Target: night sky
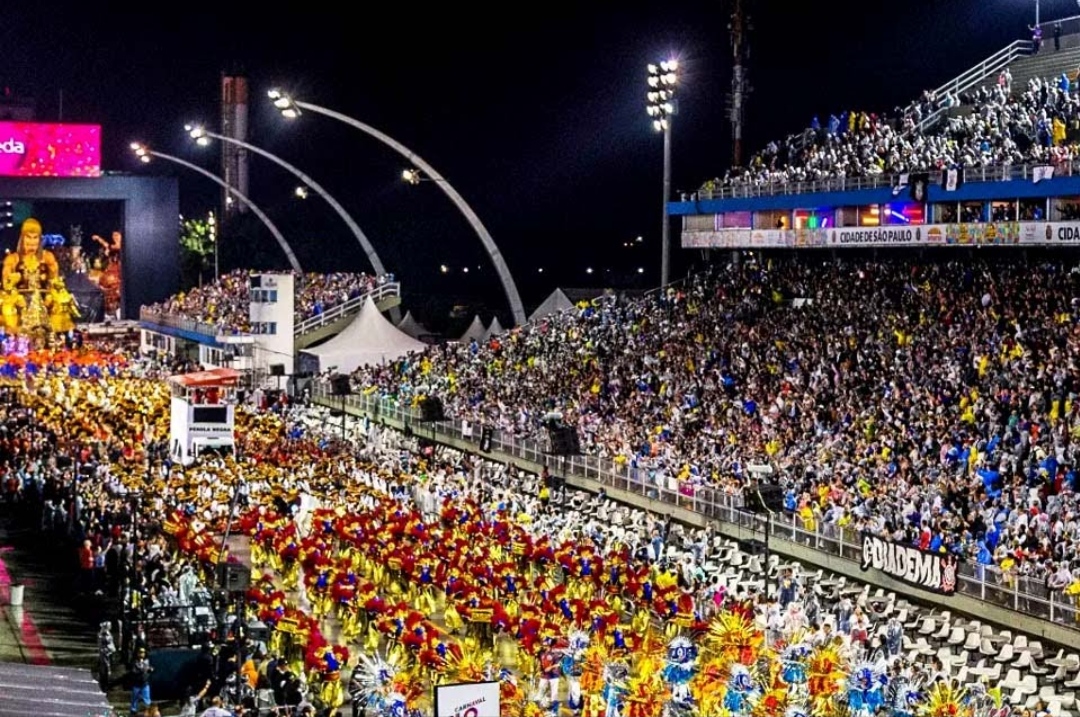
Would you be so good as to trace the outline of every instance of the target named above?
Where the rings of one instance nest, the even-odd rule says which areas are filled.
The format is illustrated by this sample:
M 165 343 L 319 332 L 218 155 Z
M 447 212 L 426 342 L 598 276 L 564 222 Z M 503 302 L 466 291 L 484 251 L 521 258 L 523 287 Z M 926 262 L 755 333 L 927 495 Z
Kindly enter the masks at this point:
M 383 259 L 414 291 L 484 301 L 509 319 L 498 281 L 476 236 L 436 186 L 403 184 L 404 158 L 353 128 L 316 114 L 288 123 L 265 100 L 265 90 L 278 85 L 300 99 L 351 115 L 399 140 L 439 170 L 476 210 L 506 257 L 529 309 L 555 286 L 594 286 L 632 279 L 647 287 L 658 281 L 661 206 L 662 142 L 645 113 L 645 65 L 674 55 L 684 68 L 673 138 L 674 190 L 691 190 L 727 170 L 732 154 L 724 100 L 730 87 L 729 0 L 685 3 L 519 3 L 433 10 L 426 4 L 309 5 L 315 12 L 280 12 L 268 4 L 242 13 L 226 3 L 124 14 L 93 3 L 8 3 L 0 23 L 0 83 L 37 100 L 37 120 L 102 123 L 105 171 L 175 174 L 180 180 L 182 211 L 192 217 L 215 207 L 219 192 L 213 182 L 163 161 L 141 166 L 126 147 L 135 139 L 218 172 L 217 145 L 198 149 L 183 133 L 184 122 L 199 121 L 216 130 L 220 73 L 231 68 L 250 78 L 250 141 L 298 166 L 329 190 L 361 225 Z M 748 151 L 807 126 L 811 117 L 851 109 L 886 111 L 957 75 L 1026 32 L 1034 16 L 1034 0 L 919 0 L 838 4 L 744 0 L 751 18 L 749 76 L 752 87 L 745 132 Z M 319 198 L 294 199 L 295 177 L 263 158 L 252 157 L 250 195 L 281 227 L 307 269 L 366 269 L 362 253 L 341 219 Z M 286 266 L 268 233 L 252 230 L 242 240 L 259 244 L 266 261 Z M 1042 21 L 1079 13 L 1075 0 L 1042 0 Z M 675 249 L 675 272 L 684 272 L 698 256 Z

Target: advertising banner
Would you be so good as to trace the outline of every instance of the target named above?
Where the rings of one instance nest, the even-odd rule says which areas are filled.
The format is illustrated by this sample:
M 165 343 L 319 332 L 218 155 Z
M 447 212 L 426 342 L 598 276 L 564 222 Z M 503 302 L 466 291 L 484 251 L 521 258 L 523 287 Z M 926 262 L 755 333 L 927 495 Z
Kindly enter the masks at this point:
M 101 125 L 22 122 L 0 122 L 0 175 L 26 177 L 98 177 L 101 173 Z
M 911 545 L 889 541 L 864 533 L 862 540 L 862 552 L 861 567 L 863 571 L 872 568 L 920 588 L 944 594 L 952 594 L 956 591 L 957 577 L 957 561 L 955 555 L 927 552 Z
M 434 717 L 500 717 L 500 686 L 498 682 L 482 682 L 439 685 L 434 687 L 434 702 L 435 710 Z
M 1025 235 L 1025 243 L 1055 245 L 1053 244 L 1080 245 L 1080 222 L 1051 222 L 1039 224 L 1040 231 L 1036 231 L 1029 240 Z
M 682 246 L 686 248 L 834 248 L 888 247 L 903 246 L 994 246 L 1080 244 L 1080 222 L 991 222 L 987 223 L 964 223 L 874 227 L 851 227 L 823 229 L 765 230 L 739 229 L 726 229 L 715 231 L 683 231 Z

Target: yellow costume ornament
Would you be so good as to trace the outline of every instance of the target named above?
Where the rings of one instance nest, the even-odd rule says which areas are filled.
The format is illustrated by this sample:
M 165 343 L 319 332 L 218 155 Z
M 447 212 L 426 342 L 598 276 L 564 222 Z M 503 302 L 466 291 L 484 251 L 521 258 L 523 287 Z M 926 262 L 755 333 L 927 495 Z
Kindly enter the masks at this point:
M 19 334 L 20 324 L 20 317 L 26 306 L 25 298 L 14 286 L 15 282 L 14 278 L 9 278 L 0 293 L 0 314 L 2 314 L 3 326 L 6 334 L 13 336 Z
M 710 653 L 722 663 L 754 664 L 764 644 L 764 635 L 755 625 L 752 618 L 738 612 L 722 612 L 711 622 L 706 642 Z
M 810 657 L 807 672 L 807 684 L 810 696 L 812 714 L 828 717 L 837 713 L 839 709 L 840 695 L 846 676 L 845 672 L 841 669 L 842 661 L 835 645 L 827 644 L 814 650 Z
M 49 313 L 49 322 L 50 328 L 54 333 L 65 334 L 75 329 L 74 319 L 81 317 L 75 298 L 68 290 L 60 278 L 52 279 L 50 290 L 46 300 Z

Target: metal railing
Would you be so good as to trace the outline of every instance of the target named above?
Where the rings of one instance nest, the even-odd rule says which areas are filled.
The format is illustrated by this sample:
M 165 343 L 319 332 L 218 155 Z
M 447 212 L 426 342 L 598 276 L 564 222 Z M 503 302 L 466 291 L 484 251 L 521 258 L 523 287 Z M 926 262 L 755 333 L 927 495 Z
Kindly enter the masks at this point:
M 978 64 L 932 91 L 935 101 L 939 101 L 948 93 L 956 97 L 982 82 L 988 77 L 995 77 L 1006 67 L 1019 58 L 1030 55 L 1033 49 L 1033 43 L 1028 40 L 1016 40 Z M 918 122 L 911 131 L 920 132 L 932 126 L 948 111 L 948 107 L 939 107 Z M 921 102 L 921 98 L 908 106 L 905 110 L 905 115 L 915 109 Z
M 826 192 L 834 192 L 891 187 L 895 185 L 896 175 L 884 173 L 857 177 L 840 177 L 804 182 L 785 182 L 739 183 L 710 187 L 704 187 L 696 193 L 699 200 L 746 198 Z M 1034 167 L 1049 164 L 1044 162 L 1039 164 L 1022 164 L 963 168 L 965 183 L 996 182 L 1015 180 L 1031 180 Z M 1080 161 L 1072 160 L 1055 164 L 1054 177 L 1071 176 L 1080 172 Z
M 175 313 L 154 310 L 148 307 L 140 307 L 140 321 L 191 332 L 203 336 L 214 338 L 220 336 L 243 336 L 248 334 L 239 330 L 230 328 L 222 325 L 194 320 Z
M 294 335 L 298 336 L 332 322 L 361 307 L 369 296 L 375 301 L 391 296 L 400 296 L 400 283 L 391 282 L 382 284 L 371 290 L 332 307 L 318 315 L 310 317 L 296 324 L 294 328 Z M 214 338 L 222 336 L 246 336 L 250 333 L 219 324 L 194 320 L 177 313 L 156 310 L 145 306 L 140 308 L 140 321 L 192 332 L 199 335 Z
M 400 283 L 394 282 L 389 282 L 380 285 L 369 291 L 351 298 L 344 302 L 331 307 L 317 315 L 309 317 L 297 323 L 294 328 L 294 335 L 298 336 L 331 323 L 352 312 L 360 309 L 369 297 L 376 302 L 388 297 L 400 297 Z
M 563 458 L 558 470 L 566 474 L 596 481 L 600 484 L 685 508 L 713 519 L 764 533 L 766 518 L 748 512 L 743 508 L 741 496 L 707 485 L 696 485 L 691 492 L 683 492 L 674 484 L 661 485 L 650 474 L 650 470 L 592 455 Z M 957 593 L 1080 631 L 1080 614 L 1075 603 L 1059 591 L 1048 590 L 1043 581 L 1005 572 L 996 566 L 961 562 L 958 566 Z M 331 408 L 349 406 L 376 417 L 383 417 L 411 425 L 416 435 L 437 440 L 440 436 L 475 442 L 480 434 L 478 425 L 467 436 L 463 433 L 460 421 L 450 420 L 420 424 L 420 413 L 394 399 L 361 393 L 343 397 L 330 395 L 329 387 L 321 383 L 314 386 L 313 397 L 321 399 Z M 862 543 L 856 531 L 818 523 L 814 530 L 806 530 L 794 515 L 779 513 L 769 517 L 771 538 L 800 544 L 857 564 L 861 561 Z M 491 449 L 536 464 L 551 463 L 552 457 L 539 442 L 508 435 L 495 428 Z

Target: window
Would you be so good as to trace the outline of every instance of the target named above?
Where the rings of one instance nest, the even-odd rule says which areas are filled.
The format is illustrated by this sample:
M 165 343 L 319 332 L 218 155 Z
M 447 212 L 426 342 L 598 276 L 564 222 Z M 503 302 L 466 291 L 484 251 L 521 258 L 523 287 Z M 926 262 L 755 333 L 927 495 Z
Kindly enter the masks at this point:
M 253 289 L 251 293 L 251 299 L 253 303 L 276 303 L 278 300 L 278 293 L 276 289 Z
M 228 407 L 220 406 L 213 407 L 193 407 L 192 412 L 192 422 L 199 424 L 223 424 L 227 423 L 228 417 Z

